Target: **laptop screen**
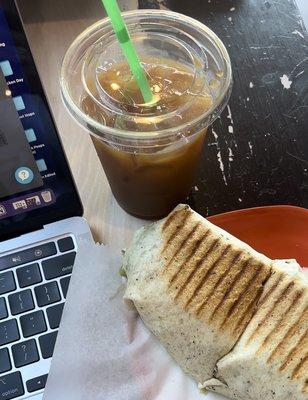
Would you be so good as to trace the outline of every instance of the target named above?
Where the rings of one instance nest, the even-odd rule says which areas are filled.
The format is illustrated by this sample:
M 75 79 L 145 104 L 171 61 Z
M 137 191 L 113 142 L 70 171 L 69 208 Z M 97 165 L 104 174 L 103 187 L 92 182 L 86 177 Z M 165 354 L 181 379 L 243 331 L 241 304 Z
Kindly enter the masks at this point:
M 0 0 L 0 235 L 1 239 L 11 231 L 23 231 L 37 227 L 64 217 L 81 214 L 81 207 L 45 97 L 37 73 L 33 60 L 14 2 L 7 0 Z

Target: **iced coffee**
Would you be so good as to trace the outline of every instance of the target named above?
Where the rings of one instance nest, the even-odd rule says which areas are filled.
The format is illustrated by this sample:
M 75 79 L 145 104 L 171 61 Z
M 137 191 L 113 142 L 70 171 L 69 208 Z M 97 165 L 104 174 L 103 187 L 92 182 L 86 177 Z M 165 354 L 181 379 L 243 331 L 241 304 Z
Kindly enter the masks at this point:
M 194 178 L 205 133 L 205 128 L 191 137 L 184 127 L 174 141 L 153 145 L 146 148 L 139 148 L 134 146 L 130 148 L 110 144 L 94 137 L 92 139 L 110 184 L 113 194 L 121 206 L 130 213 L 136 216 L 144 218 L 153 218 L 166 215 L 176 204 L 185 200 L 189 193 Z M 179 123 L 184 124 L 201 116 L 211 108 L 212 98 L 204 82 L 200 77 L 195 77 L 193 73 L 179 63 L 173 63 L 167 60 L 152 60 L 144 63 L 153 96 L 153 104 L 144 104 L 139 89 L 126 64 L 118 63 L 108 67 L 98 75 L 99 86 L 95 88 L 90 78 L 89 86 L 96 99 L 101 99 L 104 95 L 113 104 L 118 106 L 118 114 L 108 114 L 98 107 L 93 97 L 86 95 L 82 102 L 82 109 L 89 115 L 98 120 L 103 120 L 106 125 L 119 127 L 128 130 L 133 129 L 145 135 L 150 131 L 171 128 Z M 128 121 L 122 114 L 131 113 L 131 117 Z
M 148 80 L 153 96 L 151 103 L 144 103 L 140 90 L 118 48 L 117 42 L 107 21 L 98 24 L 75 40 L 65 58 L 62 70 L 62 92 L 64 100 L 70 111 L 91 132 L 91 137 L 115 198 L 123 209 L 135 216 L 150 219 L 167 215 L 173 207 L 186 199 L 192 186 L 208 125 L 219 115 L 229 96 L 231 84 L 231 71 L 228 55 L 223 45 L 213 32 L 199 22 L 175 13 L 156 10 L 125 13 L 125 18 Z

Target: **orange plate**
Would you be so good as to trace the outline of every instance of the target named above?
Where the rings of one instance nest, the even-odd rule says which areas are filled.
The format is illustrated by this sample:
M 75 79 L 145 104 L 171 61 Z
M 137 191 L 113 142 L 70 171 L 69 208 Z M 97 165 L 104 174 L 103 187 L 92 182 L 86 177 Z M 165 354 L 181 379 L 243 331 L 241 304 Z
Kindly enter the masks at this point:
M 308 210 L 303 208 L 283 205 L 284 206 L 273 206 L 259 207 L 229 212 L 213 216 L 208 218 L 211 222 L 227 231 L 248 244 L 258 251 L 273 259 L 282 259 L 295 258 L 301 266 L 308 267 Z

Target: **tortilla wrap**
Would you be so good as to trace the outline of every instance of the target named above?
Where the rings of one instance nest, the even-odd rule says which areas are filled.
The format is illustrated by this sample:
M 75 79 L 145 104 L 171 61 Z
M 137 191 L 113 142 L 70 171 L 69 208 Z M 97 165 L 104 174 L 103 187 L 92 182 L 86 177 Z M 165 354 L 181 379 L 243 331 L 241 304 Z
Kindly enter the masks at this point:
M 275 264 L 274 272 L 266 283 L 256 312 L 233 350 L 218 362 L 215 372 L 215 378 L 205 382 L 204 387 L 210 390 L 220 393 L 237 400 L 308 400 L 308 293 L 307 282 L 301 272 L 297 273 L 295 269 L 287 272 Z
M 231 351 L 253 316 L 258 302 L 262 294 L 264 285 L 271 275 L 273 261 L 254 250 L 249 246 L 211 223 L 185 205 L 180 205 L 166 218 L 140 230 L 135 234 L 132 244 L 124 256 L 124 266 L 127 276 L 127 286 L 125 298 L 133 302 L 145 324 L 161 342 L 185 372 L 192 376 L 196 381 L 202 383 L 213 377 L 215 366 L 221 358 Z

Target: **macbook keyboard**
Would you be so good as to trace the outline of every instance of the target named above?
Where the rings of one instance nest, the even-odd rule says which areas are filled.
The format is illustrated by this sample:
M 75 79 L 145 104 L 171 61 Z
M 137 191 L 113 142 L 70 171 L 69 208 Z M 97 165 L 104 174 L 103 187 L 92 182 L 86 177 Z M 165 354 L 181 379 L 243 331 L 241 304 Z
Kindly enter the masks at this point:
M 29 248 L 0 257 L 0 397 L 7 400 L 20 398 L 26 395 L 39 393 L 45 386 L 48 374 L 50 362 L 53 353 L 65 301 L 76 254 L 76 247 L 73 237 L 69 236 L 35 245 Z

